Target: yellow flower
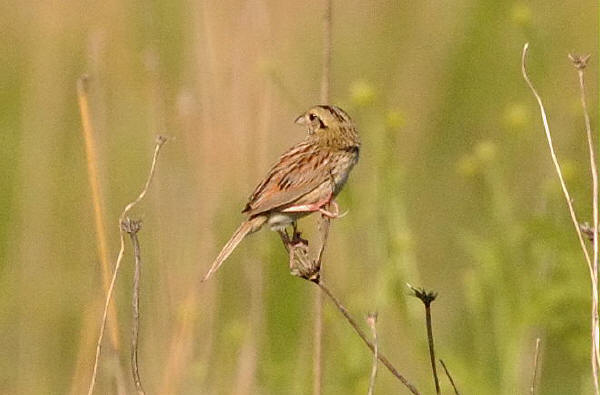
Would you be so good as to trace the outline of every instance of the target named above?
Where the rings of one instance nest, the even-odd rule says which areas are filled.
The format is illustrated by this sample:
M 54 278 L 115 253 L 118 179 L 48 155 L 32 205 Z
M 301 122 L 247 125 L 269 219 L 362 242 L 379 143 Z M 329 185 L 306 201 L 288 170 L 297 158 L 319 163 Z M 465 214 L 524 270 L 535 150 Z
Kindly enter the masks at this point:
M 375 99 L 375 90 L 371 83 L 365 80 L 357 80 L 351 84 L 350 89 L 350 93 L 351 99 L 354 104 L 358 106 L 366 106 L 372 104 Z

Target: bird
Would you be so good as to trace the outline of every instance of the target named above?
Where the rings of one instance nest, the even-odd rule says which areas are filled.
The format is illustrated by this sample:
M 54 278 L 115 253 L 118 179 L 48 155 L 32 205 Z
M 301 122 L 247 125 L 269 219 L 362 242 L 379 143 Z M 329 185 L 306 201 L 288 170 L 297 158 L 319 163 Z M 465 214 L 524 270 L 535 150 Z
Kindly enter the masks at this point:
M 334 200 L 345 184 L 352 169 L 358 161 L 361 143 L 355 124 L 347 113 L 339 107 L 331 105 L 315 105 L 296 118 L 295 122 L 305 127 L 307 132 L 305 138 L 282 154 L 254 190 L 242 212 L 248 217 L 236 230 L 217 256 L 202 282 L 210 278 L 246 236 L 259 230 L 266 224 L 274 231 L 282 232 L 291 224 L 296 230 L 296 221 L 300 218 L 316 212 L 330 218 L 340 217 L 338 206 Z M 331 205 L 332 210 L 326 210 Z

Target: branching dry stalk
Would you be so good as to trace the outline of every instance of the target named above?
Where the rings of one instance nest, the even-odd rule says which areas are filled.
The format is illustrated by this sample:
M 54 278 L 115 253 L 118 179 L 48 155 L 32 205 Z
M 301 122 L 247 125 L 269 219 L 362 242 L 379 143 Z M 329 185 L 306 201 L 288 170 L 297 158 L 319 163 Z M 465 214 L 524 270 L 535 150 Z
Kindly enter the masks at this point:
M 131 362 L 132 376 L 138 395 L 146 395 L 142 385 L 139 373 L 138 360 L 139 317 L 139 286 L 141 271 L 141 254 L 139 242 L 137 234 L 141 228 L 141 221 L 132 220 L 127 217 L 121 225 L 123 231 L 129 234 L 132 244 L 134 252 L 134 259 L 135 263 L 133 281 L 132 304 L 132 326 L 131 349 Z
M 536 342 L 535 351 L 534 355 L 533 368 L 532 380 L 530 388 L 530 394 L 533 395 L 535 394 L 536 385 L 537 377 L 538 364 L 539 360 L 540 348 L 541 339 L 537 337 Z
M 431 303 L 437 298 L 437 293 L 428 291 L 422 288 L 420 289 L 416 288 L 409 284 L 407 285 L 411 291 L 411 295 L 421 300 L 425 307 L 426 321 L 426 325 L 430 358 L 432 371 L 435 385 L 436 395 L 441 393 L 437 371 L 432 328 L 431 311 Z
M 446 365 L 442 359 L 439 360 L 439 361 L 443 368 L 445 373 L 449 380 L 454 390 L 455 394 L 456 395 L 460 395 L 460 394 L 450 373 Z
M 97 343 L 96 352 L 92 376 L 88 391 L 88 395 L 92 395 L 94 390 L 101 351 L 101 347 L 107 320 L 107 314 L 110 304 L 114 287 L 122 259 L 124 254 L 125 244 L 125 233 L 121 227 L 129 211 L 142 200 L 145 196 L 153 179 L 159 154 L 162 147 L 168 138 L 161 136 L 157 136 L 152 162 L 149 173 L 144 186 L 142 190 L 136 199 L 125 206 L 119 218 L 120 248 L 117 257 L 112 277 L 105 301 L 100 330 Z
M 378 365 L 378 343 L 376 326 L 377 318 L 377 313 L 369 313 L 366 321 L 370 328 L 372 333 L 374 349 L 373 352 L 373 358 L 372 367 L 369 384 L 368 395 L 373 395 L 374 391 Z
M 573 205 L 572 200 L 567 188 L 554 148 L 549 128 L 546 113 L 541 98 L 534 87 L 527 74 L 526 67 L 526 57 L 528 49 L 528 42 L 523 47 L 521 62 L 522 75 L 530 89 L 535 97 L 539 107 L 548 144 L 551 156 L 569 211 L 574 226 L 579 240 L 580 246 L 584 254 L 590 275 L 592 290 L 592 311 L 591 348 L 591 360 L 594 386 L 596 395 L 600 394 L 598 379 L 598 368 L 600 365 L 600 347 L 598 333 L 598 290 L 597 271 L 588 251 L 584 239 Z
M 586 101 L 584 77 L 584 71 L 587 65 L 590 55 L 583 56 L 573 55 L 569 54 L 569 58 L 573 63 L 578 73 L 579 86 L 580 90 L 580 99 L 584 116 L 588 146 L 592 184 L 593 195 L 592 200 L 592 209 L 593 223 L 592 227 L 593 259 L 593 265 L 594 277 L 597 282 L 598 276 L 599 244 L 598 237 L 599 218 L 598 208 L 598 175 L 597 164 L 591 128 L 591 124 Z M 594 318 L 593 328 L 594 332 L 593 335 L 595 347 L 595 354 L 591 357 L 596 359 L 596 368 L 600 368 L 600 324 L 598 316 L 598 304 L 594 304 L 592 313 Z
M 289 254 L 291 274 L 309 281 L 317 285 L 320 289 L 334 304 L 346 319 L 349 324 L 374 354 L 375 352 L 375 346 L 369 339 L 366 333 L 361 329 L 345 307 L 332 293 L 323 281 L 320 275 L 321 262 L 316 259 L 311 259 L 307 241 L 300 238 L 300 234 L 295 231 L 291 238 L 284 230 L 279 232 L 285 248 Z M 397 370 L 385 356 L 378 349 L 377 354 L 377 359 L 415 395 L 419 394 L 418 390 L 402 375 Z

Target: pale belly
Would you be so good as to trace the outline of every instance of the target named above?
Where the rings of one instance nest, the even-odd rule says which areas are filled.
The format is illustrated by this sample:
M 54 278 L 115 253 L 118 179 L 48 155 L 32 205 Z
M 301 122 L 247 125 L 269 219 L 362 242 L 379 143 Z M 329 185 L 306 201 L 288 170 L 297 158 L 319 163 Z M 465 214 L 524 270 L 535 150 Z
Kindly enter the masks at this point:
M 311 213 L 312 212 L 273 212 L 270 213 L 267 221 L 269 225 L 271 230 L 276 231 L 283 230 L 294 222 L 298 220 L 298 219 Z

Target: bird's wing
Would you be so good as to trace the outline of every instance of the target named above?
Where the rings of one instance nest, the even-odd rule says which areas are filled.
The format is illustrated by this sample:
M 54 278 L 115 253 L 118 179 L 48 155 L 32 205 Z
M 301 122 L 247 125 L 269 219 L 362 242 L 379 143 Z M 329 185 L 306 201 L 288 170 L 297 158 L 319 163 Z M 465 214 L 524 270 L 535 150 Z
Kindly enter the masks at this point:
M 251 216 L 267 212 L 276 209 L 283 209 L 298 206 L 316 204 L 325 199 L 325 204 L 333 193 L 333 186 L 329 172 L 332 155 L 330 151 L 320 149 L 309 142 L 304 141 L 289 149 L 270 170 L 265 178 L 256 188 L 252 194 L 243 212 Z M 301 211 L 315 211 L 313 210 L 297 210 Z

